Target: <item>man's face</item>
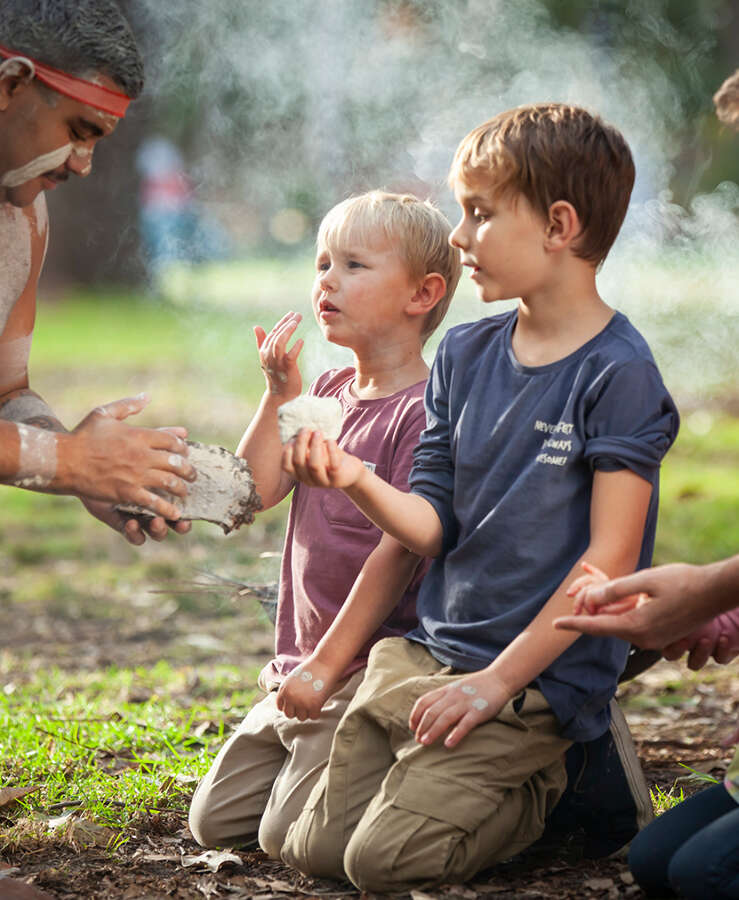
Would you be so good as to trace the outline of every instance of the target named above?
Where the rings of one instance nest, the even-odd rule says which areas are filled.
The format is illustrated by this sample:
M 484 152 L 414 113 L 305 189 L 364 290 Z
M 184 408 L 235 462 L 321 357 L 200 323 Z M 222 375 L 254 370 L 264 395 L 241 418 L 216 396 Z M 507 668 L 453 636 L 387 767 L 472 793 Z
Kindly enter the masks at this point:
M 0 81 L 0 201 L 19 207 L 29 206 L 41 191 L 53 189 L 73 174 L 84 177 L 91 172 L 93 151 L 97 142 L 115 129 L 118 119 L 81 102 L 44 88 L 36 81 L 20 85 L 17 79 L 2 77 Z M 113 90 L 120 90 L 109 77 L 99 75 L 93 80 Z

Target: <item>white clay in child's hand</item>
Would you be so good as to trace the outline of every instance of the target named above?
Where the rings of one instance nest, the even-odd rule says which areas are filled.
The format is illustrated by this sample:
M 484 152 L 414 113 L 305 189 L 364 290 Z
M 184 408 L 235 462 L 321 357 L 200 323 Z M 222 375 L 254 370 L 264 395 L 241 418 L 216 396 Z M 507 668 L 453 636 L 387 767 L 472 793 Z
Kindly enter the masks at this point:
M 316 679 L 313 683 L 313 687 L 314 691 L 319 692 L 323 689 L 324 685 L 324 681 L 320 679 Z
M 340 402 L 336 398 L 307 395 L 303 395 L 282 405 L 277 409 L 280 437 L 283 444 L 296 437 L 303 428 L 321 432 L 325 438 L 336 440 L 340 435 L 343 414 Z
M 464 685 L 460 688 L 462 692 L 469 695 L 473 695 L 477 693 L 477 689 L 471 685 Z
M 484 699 L 479 697 L 473 700 L 471 705 L 478 710 L 482 710 L 488 707 L 488 702 Z
M 312 680 L 313 676 L 311 672 L 307 670 L 301 671 L 300 677 L 301 681 L 305 682 L 309 682 Z

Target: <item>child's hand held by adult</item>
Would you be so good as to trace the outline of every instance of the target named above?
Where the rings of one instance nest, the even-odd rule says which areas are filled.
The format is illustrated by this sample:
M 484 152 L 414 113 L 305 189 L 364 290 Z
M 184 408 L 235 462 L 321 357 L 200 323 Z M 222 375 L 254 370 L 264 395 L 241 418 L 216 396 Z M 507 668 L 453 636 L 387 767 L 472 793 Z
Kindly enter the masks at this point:
M 573 581 L 567 591 L 568 595 L 573 597 L 573 615 L 619 614 L 635 608 L 641 600 L 646 599 L 646 594 L 632 594 L 614 601 L 604 590 L 610 579 L 602 570 L 584 560 L 580 565 L 586 573 Z

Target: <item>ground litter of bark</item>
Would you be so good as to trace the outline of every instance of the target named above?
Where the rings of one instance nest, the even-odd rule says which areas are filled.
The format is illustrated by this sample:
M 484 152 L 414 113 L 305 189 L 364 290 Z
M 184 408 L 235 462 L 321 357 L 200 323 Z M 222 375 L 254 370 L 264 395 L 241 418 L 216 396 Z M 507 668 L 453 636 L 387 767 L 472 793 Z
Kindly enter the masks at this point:
M 136 900 L 224 898 L 266 900 L 359 897 L 370 900 L 373 895 L 361 894 L 349 884 L 308 878 L 254 850 L 234 850 L 231 859 L 187 860 L 203 854 L 190 835 L 184 813 L 172 812 L 146 816 L 126 831 L 129 840 L 115 850 L 50 845 L 46 843 L 16 851 L 5 850 L 0 859 L 0 900 L 40 900 L 44 897 L 65 900 Z M 649 786 L 669 791 L 677 782 L 687 794 L 706 785 L 691 780 L 690 769 L 720 778 L 732 752 L 719 743 L 735 726 L 739 676 L 736 665 L 705 667 L 702 681 L 692 682 L 688 670 L 681 664 L 661 662 L 620 689 L 619 696 L 632 729 Z M 472 882 L 390 895 L 404 900 L 500 898 L 640 898 L 644 896 L 632 880 L 624 857 L 594 861 L 582 859 L 579 835 L 555 846 L 535 847 L 515 859 L 478 875 Z M 31 637 L 21 616 L 10 616 L 1 624 L 9 641 L 15 628 L 27 651 L 42 653 L 46 662 L 69 666 L 73 658 L 99 661 L 132 663 L 132 643 L 122 642 L 120 633 L 106 633 L 89 622 L 66 620 L 64 633 L 50 620 L 43 629 L 36 623 L 37 638 Z M 166 652 L 162 634 L 146 635 L 134 644 L 136 665 L 152 664 Z M 265 658 L 272 638 L 266 629 L 249 648 L 253 659 Z M 172 642 L 189 627 L 186 621 L 167 630 L 166 641 Z M 228 623 L 229 633 L 239 632 L 231 618 Z M 56 643 L 43 637 L 44 632 L 56 634 Z

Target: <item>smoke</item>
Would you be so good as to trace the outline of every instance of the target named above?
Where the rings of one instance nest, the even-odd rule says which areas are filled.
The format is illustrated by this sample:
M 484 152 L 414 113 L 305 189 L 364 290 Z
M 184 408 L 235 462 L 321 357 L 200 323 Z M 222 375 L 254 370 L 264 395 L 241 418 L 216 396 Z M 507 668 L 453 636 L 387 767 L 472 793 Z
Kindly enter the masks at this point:
M 324 211 L 350 192 L 381 186 L 433 195 L 453 221 L 457 213 L 444 181 L 455 147 L 466 131 L 505 108 L 534 101 L 563 100 L 594 109 L 626 135 L 637 163 L 637 182 L 624 229 L 600 275 L 599 286 L 606 301 L 627 313 L 650 341 L 669 386 L 682 395 L 701 401 L 736 378 L 739 325 L 737 185 L 731 180 L 679 207 L 669 190 L 686 143 L 713 114 L 704 81 L 728 7 L 719 1 L 694 5 L 690 30 L 676 28 L 665 13 L 665 2 L 593 3 L 590 15 L 573 30 L 555 22 L 541 0 L 270 0 L 269 4 L 252 0 L 181 0 L 176 4 L 138 0 L 132 16 L 148 43 L 148 89 L 162 127 L 185 151 L 193 178 L 247 245 L 278 245 L 282 233 L 276 224 L 297 208 L 308 225 L 301 248 L 309 253 L 313 230 Z M 488 313 L 463 288 L 447 323 Z M 323 349 L 315 354 L 318 369 L 331 359 Z

